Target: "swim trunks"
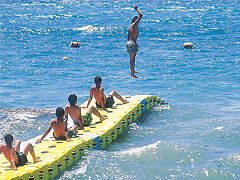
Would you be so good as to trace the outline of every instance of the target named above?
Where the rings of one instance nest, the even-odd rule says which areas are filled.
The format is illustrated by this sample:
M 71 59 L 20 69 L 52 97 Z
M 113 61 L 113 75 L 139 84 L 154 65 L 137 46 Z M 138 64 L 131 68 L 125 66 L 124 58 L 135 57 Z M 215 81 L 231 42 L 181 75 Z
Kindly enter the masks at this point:
M 53 131 L 53 135 L 56 140 L 66 140 L 66 137 L 62 137 L 56 138 L 55 134 L 54 133 Z M 69 130 L 68 131 L 68 136 L 70 139 L 73 135 L 73 131 Z
M 87 113 L 83 116 L 81 117 L 84 119 L 84 123 L 83 126 L 88 126 L 92 121 L 92 116 L 88 113 Z M 79 122 L 75 121 L 74 120 L 74 124 L 78 126 L 79 128 L 80 126 Z
M 106 97 L 106 101 L 105 108 L 111 108 L 114 103 L 114 99 L 113 99 L 112 95 L 108 95 L 110 96 Z M 97 108 L 101 108 L 102 107 L 98 104 L 97 103 L 96 101 L 96 106 Z
M 126 44 L 127 48 L 127 52 L 135 53 L 139 51 L 138 50 L 139 47 L 137 43 L 132 41 L 128 41 Z
M 76 126 L 80 127 L 80 125 L 78 121 L 73 120 L 74 125 L 78 125 Z
M 20 166 L 24 166 L 28 161 L 26 155 L 25 154 L 21 154 L 21 156 L 16 150 L 15 154 L 16 152 L 16 156 L 18 159 L 18 164 L 16 164 L 16 167 Z
M 90 125 L 91 121 L 92 123 L 92 118 L 91 114 L 87 113 L 83 116 L 82 116 L 84 119 L 84 124 L 82 125 L 86 126 Z

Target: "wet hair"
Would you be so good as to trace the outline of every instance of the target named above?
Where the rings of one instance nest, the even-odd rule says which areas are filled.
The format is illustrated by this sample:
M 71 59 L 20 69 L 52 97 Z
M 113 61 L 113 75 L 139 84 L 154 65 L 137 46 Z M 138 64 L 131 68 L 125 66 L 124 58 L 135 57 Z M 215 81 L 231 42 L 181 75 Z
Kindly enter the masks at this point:
M 96 83 L 97 88 L 100 88 L 100 83 L 102 82 L 102 78 L 100 76 L 96 76 L 94 79 L 95 85 Z
M 65 113 L 63 108 L 62 107 L 58 107 L 56 110 L 56 115 L 58 118 L 63 116 L 64 114 Z
M 68 98 L 68 100 L 70 104 L 70 106 L 75 106 L 77 102 L 77 96 L 74 94 L 70 94 Z
M 10 134 L 6 134 L 4 137 L 4 139 L 7 145 L 11 145 L 11 144 L 13 140 L 13 136 Z
M 138 18 L 138 16 L 134 16 L 136 17 L 133 17 L 132 22 L 133 24 Z

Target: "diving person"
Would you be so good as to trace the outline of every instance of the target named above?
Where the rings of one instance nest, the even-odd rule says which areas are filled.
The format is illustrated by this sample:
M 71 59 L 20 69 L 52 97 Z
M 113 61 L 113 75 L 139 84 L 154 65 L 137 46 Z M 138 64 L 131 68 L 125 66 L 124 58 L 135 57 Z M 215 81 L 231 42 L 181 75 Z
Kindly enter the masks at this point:
M 138 8 L 137 5 L 134 5 L 134 9 L 138 12 L 139 16 L 137 16 L 133 17 L 132 22 L 128 29 L 128 38 L 127 36 L 128 42 L 126 43 L 127 49 L 128 54 L 129 52 L 130 60 L 130 68 L 131 72 L 130 77 L 137 78 L 138 78 L 135 74 L 139 72 L 135 71 L 135 58 L 138 51 L 139 46 L 138 46 L 137 42 L 136 42 L 139 35 L 139 30 L 138 25 L 143 15 Z

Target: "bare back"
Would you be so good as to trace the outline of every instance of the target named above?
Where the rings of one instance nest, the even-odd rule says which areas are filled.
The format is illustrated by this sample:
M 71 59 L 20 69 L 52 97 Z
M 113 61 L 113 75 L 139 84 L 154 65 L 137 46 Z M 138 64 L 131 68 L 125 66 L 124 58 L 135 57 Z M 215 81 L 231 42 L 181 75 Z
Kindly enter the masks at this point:
M 75 106 L 73 107 L 69 105 L 68 104 L 65 108 L 65 112 L 70 115 L 73 120 L 77 122 L 78 122 L 82 119 L 81 116 L 81 107 L 79 106 Z
M 90 92 L 93 93 L 95 99 L 98 104 L 101 105 L 102 104 L 102 100 L 104 105 L 106 104 L 106 97 L 104 93 L 104 88 L 97 89 L 95 86 L 93 86 L 90 88 Z
M 136 42 L 139 35 L 139 30 L 138 25 L 141 20 L 141 19 L 143 15 L 140 11 L 136 5 L 134 5 L 134 9 L 138 12 L 139 15 L 135 21 L 134 20 L 135 17 L 134 17 L 131 25 L 129 26 L 128 31 L 128 41 L 131 41 Z
M 7 160 L 11 163 L 12 156 L 14 157 L 14 161 L 16 165 L 18 162 L 18 160 L 15 153 L 15 148 L 7 146 L 8 145 L 1 145 L 0 148 L 0 154 L 2 151 L 4 155 Z
M 59 121 L 55 119 L 53 119 L 52 121 L 51 119 L 51 124 L 54 130 L 54 134 L 56 138 L 65 137 L 66 124 L 66 120 Z
M 131 41 L 136 42 L 137 39 L 139 35 L 139 29 L 137 25 L 134 27 L 134 24 L 133 24 L 129 26 L 128 31 L 128 41 Z

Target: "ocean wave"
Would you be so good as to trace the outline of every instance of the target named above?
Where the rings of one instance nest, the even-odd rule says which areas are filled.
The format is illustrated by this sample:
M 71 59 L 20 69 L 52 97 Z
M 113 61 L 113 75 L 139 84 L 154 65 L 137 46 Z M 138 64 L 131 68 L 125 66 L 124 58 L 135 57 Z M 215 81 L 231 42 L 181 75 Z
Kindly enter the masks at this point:
M 34 118 L 38 117 L 44 114 L 45 115 L 50 113 L 50 114 L 54 112 L 52 109 L 48 109 L 30 108 L 14 108 L 12 109 L 0 108 L 0 114 L 1 116 L 0 116 L 1 120 L 3 120 L 5 119 L 9 121 L 16 120 L 26 120 L 30 121 Z
M 88 26 L 84 26 L 80 28 L 75 28 L 72 30 L 77 31 L 84 31 L 89 33 L 95 31 L 103 31 L 106 29 L 103 27 L 95 27 L 91 25 L 86 25 Z
M 50 109 L 27 108 L 16 108 L 12 109 L 0 108 L 0 133 L 3 135 L 10 132 L 16 138 L 14 139 L 26 140 L 34 137 L 42 133 L 39 132 L 46 128 L 49 124 L 49 120 L 53 117 L 54 113 L 54 110 Z
M 222 130 L 223 128 L 223 126 L 219 126 L 219 127 L 212 129 L 215 130 Z
M 171 109 L 171 108 L 170 104 L 165 104 L 167 105 L 160 105 L 153 108 L 155 111 L 161 111 L 167 109 L 167 110 Z
M 150 150 L 157 149 L 158 144 L 162 143 L 160 142 L 162 141 L 159 141 L 155 142 L 155 143 L 140 147 L 133 148 L 128 150 L 114 152 L 119 155 L 131 155 L 129 156 L 134 155 L 139 156 L 143 153 Z

